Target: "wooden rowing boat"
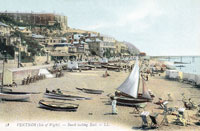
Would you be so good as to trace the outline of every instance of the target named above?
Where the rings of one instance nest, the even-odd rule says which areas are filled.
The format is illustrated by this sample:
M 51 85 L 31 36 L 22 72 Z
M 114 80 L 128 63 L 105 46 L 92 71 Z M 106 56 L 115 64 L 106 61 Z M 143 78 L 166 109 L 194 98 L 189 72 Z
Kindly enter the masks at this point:
M 8 89 L 6 88 L 0 87 L 0 92 L 12 92 L 12 89 Z
M 44 97 L 52 99 L 68 100 L 74 101 L 75 100 L 89 100 L 92 98 L 78 96 L 72 95 L 61 94 L 59 93 L 47 92 L 49 93 L 44 93 Z
M 100 90 L 88 89 L 84 88 L 80 88 L 76 87 L 77 90 L 80 90 L 84 92 L 84 93 L 97 94 L 101 94 L 105 91 Z
M 62 102 L 50 101 L 40 100 L 39 103 L 40 107 L 45 109 L 59 111 L 77 111 L 77 110 L 79 106 L 79 104 L 69 103 Z
M 0 99 L 10 101 L 28 101 L 30 98 L 30 94 L 25 93 L 21 92 L 3 92 L 1 93 L 0 94 Z

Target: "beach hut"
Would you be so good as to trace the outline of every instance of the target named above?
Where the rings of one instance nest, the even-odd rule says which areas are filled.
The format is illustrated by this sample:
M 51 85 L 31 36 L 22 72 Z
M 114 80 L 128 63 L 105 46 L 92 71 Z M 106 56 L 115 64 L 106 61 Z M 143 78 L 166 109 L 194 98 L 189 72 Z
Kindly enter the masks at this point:
M 3 79 L 3 84 L 6 85 L 11 85 L 13 82 L 13 75 L 11 70 L 7 69 L 4 70 Z
M 171 79 L 179 79 L 179 71 L 175 70 L 166 70 L 166 78 Z
M 194 83 L 195 81 L 195 74 L 193 74 L 189 73 L 188 76 L 188 81 Z
M 51 65 L 41 65 L 43 66 L 38 66 L 26 67 L 20 68 L 4 69 L 3 78 L 3 84 L 6 85 L 10 85 L 14 82 L 12 81 L 18 82 L 16 81 L 20 81 L 25 78 L 29 76 L 39 75 L 38 74 L 40 69 L 44 68 L 48 68 L 53 66 Z
M 182 80 L 184 81 L 188 81 L 189 75 L 189 73 L 183 73 L 183 79 Z
M 70 69 L 78 69 L 78 62 L 74 61 L 69 61 L 67 66 L 69 70 Z
M 200 75 L 195 75 L 195 81 L 196 85 L 200 86 Z
M 29 68 L 15 68 L 11 69 L 5 69 L 4 71 L 3 80 L 3 84 L 6 85 L 11 85 L 14 81 L 16 81 L 14 82 L 19 81 L 23 79 L 28 76 L 30 76 L 37 75 L 39 71 L 39 69 L 33 68 L 27 69 Z
M 182 81 L 183 77 L 183 72 L 180 72 L 179 70 L 179 77 Z

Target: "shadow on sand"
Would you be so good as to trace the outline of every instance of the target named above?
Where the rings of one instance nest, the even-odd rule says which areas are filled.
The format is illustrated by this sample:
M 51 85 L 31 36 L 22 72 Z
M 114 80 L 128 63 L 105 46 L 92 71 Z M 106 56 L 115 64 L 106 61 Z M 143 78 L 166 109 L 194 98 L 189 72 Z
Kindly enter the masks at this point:
M 151 131 L 152 129 L 152 131 L 157 129 L 158 128 L 153 128 L 138 126 L 140 127 L 132 127 L 133 130 L 144 130 Z
M 106 115 L 113 115 L 113 116 L 118 114 L 108 113 L 103 114 Z

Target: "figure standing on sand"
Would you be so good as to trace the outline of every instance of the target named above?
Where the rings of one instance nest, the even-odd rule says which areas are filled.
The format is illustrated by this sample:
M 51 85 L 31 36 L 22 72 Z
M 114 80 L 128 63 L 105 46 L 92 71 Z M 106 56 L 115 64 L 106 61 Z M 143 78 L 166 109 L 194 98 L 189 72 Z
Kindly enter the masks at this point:
M 110 76 L 107 71 L 107 68 L 104 75 L 103 73 L 103 77 L 105 77 Z
M 112 113 L 113 115 L 117 115 L 117 110 L 116 106 L 117 102 L 115 97 L 113 97 L 115 96 L 111 97 L 112 101 Z
M 148 81 L 148 73 L 146 76 L 146 81 Z

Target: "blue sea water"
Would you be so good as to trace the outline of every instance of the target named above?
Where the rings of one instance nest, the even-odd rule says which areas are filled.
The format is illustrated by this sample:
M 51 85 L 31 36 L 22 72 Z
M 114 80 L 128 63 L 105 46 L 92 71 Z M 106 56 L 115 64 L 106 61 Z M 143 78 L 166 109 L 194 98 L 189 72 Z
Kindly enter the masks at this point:
M 177 70 L 187 73 L 197 74 L 200 75 L 200 56 L 182 56 L 180 57 L 170 57 L 166 59 L 161 59 L 167 61 L 174 63 L 175 62 L 179 62 L 188 63 L 186 64 L 174 64 L 174 66 L 179 66 L 181 65 L 185 67 L 176 67 Z

